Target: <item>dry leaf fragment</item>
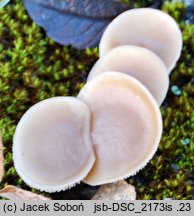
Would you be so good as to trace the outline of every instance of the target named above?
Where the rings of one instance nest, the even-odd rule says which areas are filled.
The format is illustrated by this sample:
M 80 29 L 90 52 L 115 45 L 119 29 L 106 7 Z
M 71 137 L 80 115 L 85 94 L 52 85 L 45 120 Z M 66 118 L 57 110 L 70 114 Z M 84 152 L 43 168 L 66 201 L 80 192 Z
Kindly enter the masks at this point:
M 10 185 L 7 186 L 1 190 L 0 191 L 0 197 L 2 197 L 12 200 L 50 200 L 50 199 L 41 195 L 36 194 L 29 191 L 24 190 L 14 186 Z
M 97 192 L 92 199 L 93 200 L 135 200 L 136 198 L 136 192 L 134 186 L 133 186 L 129 184 L 124 180 L 114 183 L 106 184 L 101 186 L 99 190 Z
M 4 161 L 3 156 L 3 145 L 1 131 L 0 133 L 0 182 L 1 182 L 3 175 L 4 171 L 3 162 Z

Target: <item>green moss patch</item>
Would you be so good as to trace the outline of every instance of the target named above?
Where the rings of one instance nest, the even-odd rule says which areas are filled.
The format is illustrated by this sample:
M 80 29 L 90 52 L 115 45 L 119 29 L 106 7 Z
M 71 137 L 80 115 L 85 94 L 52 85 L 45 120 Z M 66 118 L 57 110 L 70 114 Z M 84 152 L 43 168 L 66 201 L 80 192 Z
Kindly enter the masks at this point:
M 1 187 L 10 184 L 16 185 L 26 189 L 31 190 L 18 176 L 13 166 L 12 155 L 12 140 L 15 128 L 19 120 L 26 110 L 34 104 L 44 99 L 55 96 L 76 95 L 82 87 L 91 68 L 98 58 L 98 48 L 82 50 L 77 50 L 71 47 L 60 46 L 47 37 L 42 29 L 32 22 L 25 9 L 21 0 L 13 0 L 11 3 L 0 10 L 0 129 L 3 134 L 5 164 L 5 173 Z M 161 9 L 168 13 L 176 19 L 179 24 L 183 34 L 184 45 L 181 57 L 176 67 L 171 74 L 170 78 L 171 82 L 168 94 L 161 108 L 164 124 L 164 129 L 162 139 L 156 155 L 146 167 L 135 176 L 127 180 L 135 185 L 139 199 L 163 199 L 167 197 L 178 199 L 193 199 L 194 189 L 194 114 L 194 37 L 194 25 L 186 24 L 184 20 L 186 9 L 183 3 L 176 3 L 164 2 Z M 86 199 L 97 189 L 81 184 L 73 189 L 63 192 L 49 195 L 54 199 L 64 198 L 65 199 Z

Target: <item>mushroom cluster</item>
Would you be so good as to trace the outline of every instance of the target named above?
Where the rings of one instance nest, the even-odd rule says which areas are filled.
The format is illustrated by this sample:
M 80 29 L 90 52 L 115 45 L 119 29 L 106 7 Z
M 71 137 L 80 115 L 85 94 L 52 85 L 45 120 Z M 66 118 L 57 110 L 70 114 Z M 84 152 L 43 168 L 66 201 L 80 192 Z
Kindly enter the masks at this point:
M 67 189 L 82 181 L 90 185 L 99 185 L 118 181 L 135 174 L 147 164 L 156 152 L 162 133 L 162 120 L 159 107 L 165 98 L 169 85 L 169 75 L 180 55 L 182 46 L 182 36 L 177 24 L 169 15 L 156 9 L 143 8 L 139 9 L 132 9 L 123 13 L 117 17 L 109 24 L 102 37 L 99 50 L 100 58 L 91 70 L 86 84 L 79 93 L 77 97 L 56 97 L 44 100 L 36 104 L 25 113 L 17 125 L 13 141 L 13 159 L 16 170 L 22 179 L 30 186 L 42 191 L 53 192 Z

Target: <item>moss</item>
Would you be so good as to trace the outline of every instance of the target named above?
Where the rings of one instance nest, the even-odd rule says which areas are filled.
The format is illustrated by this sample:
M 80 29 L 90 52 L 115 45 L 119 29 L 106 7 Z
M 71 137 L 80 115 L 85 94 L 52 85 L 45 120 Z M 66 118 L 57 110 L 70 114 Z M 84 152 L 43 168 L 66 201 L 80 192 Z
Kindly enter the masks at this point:
M 46 37 L 44 31 L 31 21 L 24 8 L 22 1 L 14 0 L 11 3 L 0 10 L 0 129 L 3 134 L 5 165 L 5 175 L 1 186 L 8 184 L 12 184 L 20 186 L 25 189 L 29 189 L 18 176 L 13 166 L 12 155 L 11 151 L 13 134 L 16 126 L 20 118 L 28 108 L 39 101 L 50 97 L 64 95 L 76 95 L 85 83 L 87 75 L 95 62 L 98 58 L 98 48 L 82 50 L 77 50 L 69 46 L 65 47 L 58 45 L 50 39 Z M 161 8 L 175 18 L 179 24 L 183 34 L 184 45 L 181 57 L 176 67 L 171 74 L 170 78 L 171 82 L 167 97 L 161 108 L 164 122 L 164 130 L 161 142 L 156 155 L 146 167 L 134 177 L 128 179 L 128 181 L 136 186 L 139 199 L 162 199 L 166 197 L 171 197 L 177 199 L 191 199 L 193 196 L 194 173 L 193 175 L 194 165 L 194 84 L 194 62 L 193 58 L 194 46 L 193 35 L 194 29 L 194 25 L 189 24 L 185 24 L 184 19 L 186 11 L 184 4 L 180 2 L 176 3 L 164 2 Z M 82 184 L 66 192 L 57 193 L 52 195 L 52 198 L 65 198 L 71 199 L 88 198 L 88 186 Z M 180 94 L 176 94 L 171 90 L 174 85 L 178 88 Z
M 176 67 L 172 72 L 170 78 L 171 81 L 169 91 L 165 101 L 161 109 L 164 122 L 164 129 L 162 139 L 157 153 L 145 169 L 144 169 L 128 182 L 135 184 L 137 186 L 139 199 L 163 199 L 167 197 L 178 199 L 192 199 L 194 190 L 193 191 L 194 175 L 193 176 L 194 165 L 194 102 L 193 98 L 194 94 L 194 82 L 193 77 L 194 73 L 193 50 L 194 43 L 193 39 L 194 25 L 185 24 L 183 19 L 186 11 L 184 4 L 180 2 L 176 3 L 165 2 L 161 8 L 175 18 L 179 24 L 183 34 L 184 47 L 179 61 Z M 179 94 L 175 94 L 172 90 L 176 86 L 179 90 Z

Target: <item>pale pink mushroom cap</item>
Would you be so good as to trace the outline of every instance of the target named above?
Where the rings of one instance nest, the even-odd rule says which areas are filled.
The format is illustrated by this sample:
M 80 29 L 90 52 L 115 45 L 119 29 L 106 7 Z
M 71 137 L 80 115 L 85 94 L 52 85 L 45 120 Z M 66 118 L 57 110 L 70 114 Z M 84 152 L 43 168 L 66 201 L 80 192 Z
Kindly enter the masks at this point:
M 107 53 L 113 48 L 117 46 L 126 45 L 132 45 L 141 46 L 151 50 L 157 54 L 161 58 L 165 64 L 169 73 L 174 67 L 177 61 L 180 56 L 182 47 L 182 35 L 180 30 L 177 24 L 173 18 L 167 14 L 159 10 L 150 8 L 141 8 L 137 9 L 132 9 L 125 12 L 120 15 L 113 20 L 108 26 L 103 35 L 101 39 L 99 51 L 100 51 L 100 57 L 104 56 Z
M 47 99 L 32 106 L 23 116 L 19 122 L 14 135 L 13 150 L 13 159 L 16 170 L 22 179 L 30 186 L 43 191 L 52 192 L 64 190 L 70 188 L 81 181 L 89 172 L 95 160 L 90 135 L 90 112 L 88 106 L 78 99 L 71 97 L 56 97 L 54 98 Z
M 156 151 L 160 141 L 162 132 L 162 120 L 160 111 L 157 103 L 151 94 L 144 85 L 134 78 L 123 73 L 115 72 L 106 72 L 97 76 L 85 85 L 78 95 L 78 97 L 86 103 L 90 107 L 91 113 L 91 133 L 96 159 L 92 169 L 84 180 L 85 183 L 92 185 L 97 185 L 114 182 L 128 177 L 135 174 L 146 165 L 153 156 Z
M 167 70 L 163 62 L 156 54 L 149 50 L 145 48 L 136 46 L 124 46 L 120 46 L 112 49 L 104 56 L 100 58 L 91 70 L 88 77 L 88 82 L 94 78 L 98 75 L 104 72 L 109 71 L 116 71 L 125 73 L 134 77 L 144 84 L 152 94 L 156 100 L 159 105 L 162 103 L 167 93 L 169 85 L 169 79 L 168 75 Z

